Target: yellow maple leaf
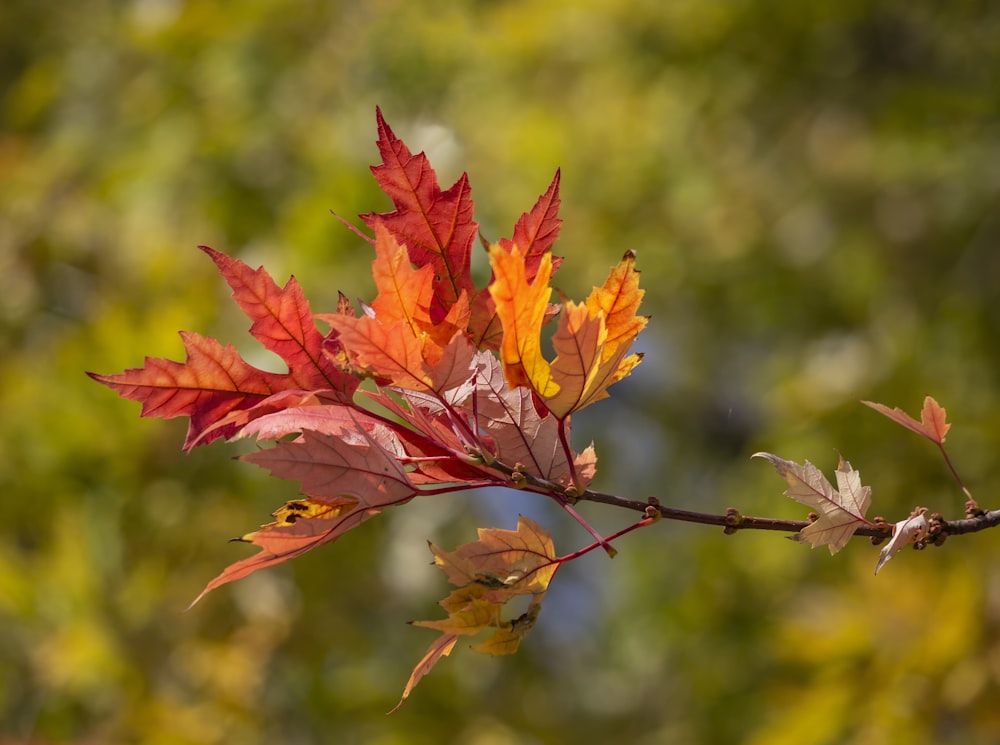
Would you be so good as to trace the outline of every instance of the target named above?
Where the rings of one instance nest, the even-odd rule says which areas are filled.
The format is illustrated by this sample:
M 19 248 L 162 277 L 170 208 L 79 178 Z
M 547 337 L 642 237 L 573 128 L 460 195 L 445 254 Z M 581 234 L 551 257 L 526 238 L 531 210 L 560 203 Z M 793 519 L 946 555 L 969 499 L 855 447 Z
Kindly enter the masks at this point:
M 595 288 L 584 303 L 566 302 L 552 341 L 556 357 L 550 364 L 543 356 L 541 350 L 541 331 L 551 293 L 547 285 L 551 274 L 551 256 L 545 256 L 533 281 L 528 283 L 523 257 L 515 245 L 509 253 L 496 245 L 489 253 L 495 277 L 490 289 L 503 329 L 501 357 L 510 387 L 523 385 L 531 388 L 556 417 L 563 419 L 571 413 L 607 396 L 607 387 L 630 373 L 642 358 L 627 352 L 648 319 L 636 314 L 644 292 L 639 289 L 634 252 L 628 252 L 612 270 L 604 284 Z
M 531 388 L 541 395 L 549 395 L 558 391 L 550 379 L 549 363 L 542 357 L 540 336 L 552 290 L 548 285 L 552 270 L 551 254 L 545 253 L 533 281 L 527 281 L 524 259 L 515 245 L 509 253 L 497 245 L 490 248 L 490 259 L 494 277 L 489 289 L 502 325 L 501 359 L 504 364 L 506 378 L 512 388 L 523 385 Z

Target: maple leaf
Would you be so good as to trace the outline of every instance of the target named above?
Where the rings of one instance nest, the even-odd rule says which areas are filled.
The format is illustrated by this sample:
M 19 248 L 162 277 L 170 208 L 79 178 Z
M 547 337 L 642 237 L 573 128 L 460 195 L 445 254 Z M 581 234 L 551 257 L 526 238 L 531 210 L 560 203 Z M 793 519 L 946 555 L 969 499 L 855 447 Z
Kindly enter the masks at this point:
M 522 638 L 534 625 L 549 585 L 560 565 L 549 533 L 528 518 L 520 516 L 516 530 L 479 529 L 479 540 L 465 544 L 450 553 L 431 544 L 435 564 L 446 573 L 450 582 L 459 587 L 439 604 L 448 612 L 448 618 L 437 621 L 416 621 L 414 625 L 435 629 L 442 633 L 417 665 L 410 677 L 397 708 L 406 700 L 418 680 L 425 675 L 442 656 L 450 653 L 458 636 L 475 635 L 488 628 L 496 629 L 485 642 L 473 647 L 475 651 L 496 655 L 514 653 Z M 503 606 L 513 598 L 522 595 L 532 597 L 526 612 L 506 622 L 502 617 Z
M 289 390 L 308 391 L 322 389 L 332 390 L 347 401 L 359 382 L 356 377 L 337 367 L 323 351 L 324 339 L 314 324 L 308 304 L 294 276 L 280 289 L 263 268 L 252 270 L 244 263 L 207 247 L 201 247 L 215 262 L 233 291 L 233 297 L 252 321 L 251 334 L 269 350 L 279 355 L 288 365 L 289 373 L 272 373 L 260 370 L 246 362 L 231 345 L 224 346 L 212 338 L 181 331 L 186 354 L 184 363 L 146 356 L 144 366 L 113 375 L 89 374 L 92 378 L 117 391 L 122 397 L 142 402 L 141 416 L 173 417 L 188 416 L 190 421 L 184 449 L 235 433 L 239 425 L 214 427 L 218 421 L 232 412 L 256 406 L 277 392 Z
M 859 472 L 851 468 L 850 464 L 841 457 L 836 471 L 837 489 L 833 487 L 820 470 L 808 461 L 801 465 L 765 452 L 759 452 L 751 456 L 764 458 L 772 464 L 789 486 L 785 493 L 789 497 L 816 510 L 820 517 L 798 533 L 795 538 L 814 547 L 827 544 L 832 555 L 845 546 L 859 526 L 872 524 L 864 517 L 872 499 L 870 486 L 862 486 Z
M 898 407 L 890 410 L 886 405 L 863 400 L 861 403 L 874 409 L 912 431 L 930 440 L 936 444 L 942 445 L 951 426 L 946 420 L 946 410 L 931 396 L 926 395 L 921 412 L 921 418 L 919 422 L 908 414 Z
M 458 385 L 470 376 L 474 348 L 463 332 L 470 316 L 467 295 L 463 292 L 444 317 L 435 320 L 431 311 L 433 273 L 429 265 L 416 269 L 410 263 L 406 249 L 400 245 L 381 222 L 376 222 L 375 257 L 373 269 L 378 294 L 371 306 L 372 313 L 356 317 L 342 313 L 317 315 L 337 332 L 339 341 L 355 366 L 402 388 L 439 391 Z
M 142 416 L 191 417 L 185 449 L 222 437 L 278 440 L 275 446 L 243 457 L 280 477 L 300 481 L 302 495 L 273 512 L 273 521 L 234 540 L 255 544 L 259 552 L 232 564 L 208 583 L 195 602 L 214 588 L 333 541 L 387 508 L 407 503 L 418 495 L 506 483 L 513 472 L 539 479 L 531 486 L 554 497 L 606 547 L 610 547 L 563 499 L 569 488 L 584 489 L 597 469 L 593 445 L 578 454 L 571 449 L 569 414 L 607 395 L 607 387 L 630 372 L 640 357 L 627 351 L 647 320 L 636 315 L 642 294 L 630 252 L 583 303 L 551 304 L 550 278 L 562 260 L 551 254 L 560 229 L 559 171 L 531 210 L 521 215 L 510 239 L 502 238 L 491 249 L 491 283 L 477 290 L 471 278 L 471 248 L 477 229 L 467 175 L 443 192 L 423 152 L 413 156 L 377 112 L 381 164 L 372 168 L 376 180 L 393 202 L 394 212 L 360 216 L 373 231 L 375 298 L 358 313 L 341 292 L 335 313 L 314 316 L 294 276 L 281 288 L 266 271 L 202 246 L 231 288 L 234 300 L 251 320 L 250 335 L 285 362 L 287 373 L 268 373 L 249 364 L 229 345 L 184 331 L 185 362 L 146 357 L 145 367 L 93 378 L 143 404 Z M 475 650 L 493 655 L 513 653 L 537 620 L 550 581 L 560 565 L 547 531 L 523 517 L 514 531 L 481 528 L 478 540 L 447 553 L 432 545 L 435 561 L 457 587 L 441 604 L 447 618 L 416 623 L 442 632 L 411 674 L 400 703 L 441 657 L 450 654 L 458 637 L 493 631 Z M 552 341 L 557 356 L 550 364 L 542 355 L 541 329 L 564 308 Z M 527 595 L 526 610 L 512 619 L 508 601 Z M 354 397 L 363 377 L 374 383 L 359 403 Z M 315 327 L 316 319 L 331 326 L 326 336 Z
M 551 290 L 548 285 L 551 274 L 551 261 L 548 254 L 542 257 L 535 277 L 529 281 L 525 267 L 525 258 L 517 247 L 508 252 L 494 246 L 489 254 L 496 279 L 489 287 L 505 332 L 500 350 L 506 377 L 512 387 L 523 385 L 530 387 L 557 418 L 564 419 L 571 413 L 607 396 L 607 388 L 630 373 L 641 359 L 641 355 L 628 353 L 629 348 L 648 320 L 635 314 L 643 293 L 638 286 L 638 272 L 634 269 L 635 255 L 630 250 L 614 268 L 602 287 L 594 289 L 584 304 L 567 301 L 553 338 L 556 359 L 550 364 L 542 355 L 540 335 Z
M 893 537 L 881 551 L 875 570 L 876 575 L 885 564 L 903 547 L 914 543 L 926 534 L 928 527 L 925 508 L 920 508 L 912 513 L 907 519 L 897 522 L 893 527 Z
M 357 510 L 358 500 L 348 496 L 322 500 L 296 500 L 287 504 L 272 514 L 277 518 L 274 522 L 264 525 L 258 530 L 232 540 L 241 542 L 252 543 L 262 548 L 258 553 L 233 563 L 211 580 L 192 602 L 189 607 L 193 607 L 207 594 L 221 585 L 243 578 L 254 572 L 283 562 L 296 557 L 320 545 L 331 542 L 368 519 L 378 514 L 378 510 Z
M 492 457 L 511 467 L 520 465 L 526 472 L 543 479 L 569 486 L 571 469 L 565 452 L 560 443 L 558 420 L 548 412 L 541 416 L 534 404 L 531 391 L 525 387 L 509 388 L 499 361 L 489 352 L 479 352 L 477 362 L 475 410 L 478 416 L 478 423 L 492 438 Z M 585 471 L 582 484 L 588 483 L 594 474 L 590 469 Z
M 218 586 L 244 577 L 253 572 L 285 561 L 323 544 L 331 542 L 388 507 L 407 503 L 418 493 L 397 458 L 361 428 L 353 431 L 344 430 L 340 437 L 307 430 L 296 440 L 278 442 L 274 448 L 245 455 L 243 459 L 269 469 L 273 475 L 299 481 L 310 499 L 289 503 L 273 515 L 279 519 L 237 540 L 261 546 L 259 553 L 231 565 L 209 583 L 192 605 Z
M 414 264 L 432 267 L 433 291 L 430 312 L 435 322 L 442 320 L 464 292 L 470 296 L 475 289 L 471 277 L 471 248 L 479 226 L 473 219 L 473 205 L 467 174 L 463 174 L 447 191 L 441 191 L 437 177 L 423 152 L 413 155 L 404 143 L 397 138 L 377 108 L 378 138 L 377 144 L 383 163 L 371 168 L 381 188 L 392 200 L 396 208 L 394 212 L 381 214 L 371 213 L 360 216 L 371 228 L 382 223 L 400 244 L 405 245 Z

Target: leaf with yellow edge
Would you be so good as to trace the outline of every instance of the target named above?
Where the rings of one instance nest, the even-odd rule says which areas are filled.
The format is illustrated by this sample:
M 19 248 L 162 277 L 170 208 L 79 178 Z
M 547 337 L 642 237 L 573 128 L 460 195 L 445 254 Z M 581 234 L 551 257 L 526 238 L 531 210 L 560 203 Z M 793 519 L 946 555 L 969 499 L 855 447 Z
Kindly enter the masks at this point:
M 510 387 L 529 386 L 557 418 L 564 419 L 571 413 L 607 396 L 607 387 L 630 373 L 642 358 L 627 352 L 648 319 L 635 315 L 644 292 L 639 289 L 634 252 L 629 251 L 613 269 L 602 287 L 594 289 L 584 304 L 567 301 L 552 340 L 557 357 L 551 364 L 542 357 L 540 336 L 550 289 L 539 285 L 551 277 L 551 262 L 544 257 L 533 282 L 528 282 L 523 258 L 515 245 L 510 254 L 494 246 L 490 255 L 495 277 L 490 289 L 503 327 L 501 356 Z
M 261 551 L 231 565 L 209 583 L 192 605 L 214 588 L 302 554 L 320 545 L 331 542 L 387 508 L 407 503 L 417 494 L 417 490 L 393 452 L 378 443 L 379 439 L 391 446 L 382 433 L 368 433 L 363 427 L 354 433 L 344 433 L 339 436 L 308 430 L 295 440 L 281 441 L 273 448 L 249 453 L 243 458 L 269 470 L 272 474 L 301 481 L 303 491 L 311 498 L 289 502 L 274 513 L 275 521 L 237 539 L 260 546 Z
M 522 637 L 535 625 L 548 586 L 560 565 L 549 533 L 528 518 L 520 516 L 516 530 L 479 529 L 479 540 L 462 545 L 454 551 L 445 551 L 431 544 L 435 564 L 445 571 L 450 582 L 459 587 L 439 604 L 449 613 L 447 618 L 434 621 L 414 621 L 413 625 L 435 629 L 443 633 L 414 669 L 397 708 L 406 700 L 418 680 L 430 670 L 440 657 L 449 654 L 458 636 L 474 635 L 488 628 L 497 629 L 490 637 L 472 650 L 494 655 L 515 653 Z M 502 620 L 502 609 L 509 600 L 520 595 L 532 596 L 527 612 L 511 620 Z
M 648 317 L 636 315 L 645 291 L 639 288 L 639 273 L 635 268 L 635 251 L 628 251 L 617 265 L 613 268 L 603 286 L 599 288 L 595 287 L 585 302 L 592 316 L 603 313 L 607 332 L 604 359 L 608 360 L 622 344 L 628 346 L 645 327 L 648 322 Z
M 258 553 L 231 564 L 207 584 L 200 594 L 192 601 L 191 606 L 195 605 L 209 592 L 224 584 L 243 578 L 258 570 L 278 564 L 300 555 L 316 547 L 333 541 L 379 512 L 377 509 L 357 509 L 358 499 L 343 496 L 320 499 L 303 499 L 290 501 L 273 513 L 275 521 L 233 540 L 254 544 L 262 548 Z

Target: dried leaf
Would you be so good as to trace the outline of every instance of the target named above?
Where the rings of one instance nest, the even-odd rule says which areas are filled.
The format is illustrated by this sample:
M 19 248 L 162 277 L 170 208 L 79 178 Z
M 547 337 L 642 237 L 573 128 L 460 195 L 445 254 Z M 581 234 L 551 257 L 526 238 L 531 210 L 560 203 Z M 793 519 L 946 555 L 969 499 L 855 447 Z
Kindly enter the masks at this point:
M 516 530 L 480 529 L 478 541 L 466 544 L 451 552 L 444 551 L 431 544 L 435 564 L 445 571 L 451 583 L 459 587 L 439 604 L 448 612 L 448 618 L 435 621 L 416 621 L 414 625 L 438 630 L 443 634 L 416 666 L 404 691 L 401 702 L 406 699 L 419 679 L 445 654 L 435 654 L 433 650 L 446 646 L 449 653 L 459 635 L 474 635 L 488 628 L 495 628 L 494 633 L 483 643 L 473 647 L 475 651 L 496 655 L 513 653 L 526 633 L 533 627 L 548 587 L 559 566 L 549 533 L 529 519 L 521 516 Z M 515 619 L 504 621 L 501 614 L 504 606 L 511 598 L 526 594 L 532 598 L 527 611 Z
M 872 524 L 864 517 L 871 500 L 871 489 L 867 486 L 862 486 L 859 472 L 851 468 L 850 463 L 841 458 L 836 473 L 838 488 L 834 488 L 818 468 L 808 461 L 802 465 L 782 459 L 770 453 L 759 452 L 751 456 L 764 458 L 772 464 L 789 486 L 785 494 L 795 500 L 816 510 L 820 517 L 798 533 L 795 538 L 812 546 L 827 545 L 832 555 L 845 546 L 859 526 Z
M 926 510 L 918 510 L 905 520 L 897 522 L 893 528 L 893 537 L 881 551 L 875 570 L 876 576 L 880 570 L 902 547 L 912 544 L 924 536 L 928 528 L 928 524 L 925 514 Z
M 391 714 L 398 710 L 406 700 L 420 679 L 426 675 L 434 666 L 440 658 L 450 655 L 459 636 L 452 634 L 443 634 L 432 643 L 425 654 L 417 664 L 411 674 L 404 689 L 400 700 L 394 708 L 387 713 Z

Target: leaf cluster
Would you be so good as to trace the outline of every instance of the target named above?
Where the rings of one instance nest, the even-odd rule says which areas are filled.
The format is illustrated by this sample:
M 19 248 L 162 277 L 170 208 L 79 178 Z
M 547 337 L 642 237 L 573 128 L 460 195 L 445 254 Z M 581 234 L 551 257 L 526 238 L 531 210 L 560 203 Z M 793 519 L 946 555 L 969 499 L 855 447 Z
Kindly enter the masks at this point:
M 384 511 L 422 497 L 489 486 L 527 490 L 553 500 L 591 534 L 593 543 L 560 557 L 544 528 L 522 517 L 516 530 L 481 529 L 479 539 L 449 552 L 431 545 L 434 562 L 457 588 L 440 603 L 447 618 L 414 623 L 441 632 L 409 676 L 400 705 L 418 682 L 463 637 L 493 631 L 474 651 L 510 655 L 536 623 L 549 584 L 560 566 L 599 547 L 614 557 L 612 540 L 665 518 L 723 526 L 728 534 L 743 529 L 785 530 L 812 547 L 825 545 L 833 555 L 859 533 L 888 542 L 877 561 L 876 574 L 903 546 L 942 542 L 949 533 L 970 532 L 995 525 L 1000 515 L 981 511 L 954 469 L 943 443 L 950 427 L 943 407 L 927 396 L 919 421 L 899 409 L 863 402 L 936 445 L 966 497 L 967 520 L 950 523 L 920 507 L 893 525 L 867 517 L 873 491 L 842 456 L 836 471 L 836 487 L 808 460 L 802 465 L 761 451 L 788 485 L 786 495 L 813 509 L 808 522 L 745 517 L 732 507 L 723 515 L 684 511 L 650 498 L 643 502 L 590 490 L 598 461 L 593 444 L 578 452 L 571 443 L 572 414 L 600 400 L 642 360 L 630 347 L 648 322 L 638 311 L 643 295 L 633 252 L 627 252 L 583 301 L 553 300 L 552 278 L 562 261 L 551 252 L 560 232 L 559 171 L 531 209 L 522 214 L 509 237 L 491 243 L 480 235 L 467 174 L 443 190 L 424 153 L 412 154 L 377 111 L 379 163 L 371 169 L 378 184 L 394 204 L 394 211 L 360 215 L 370 234 L 348 225 L 374 249 L 375 298 L 355 304 L 342 293 L 334 312 L 314 313 L 294 276 L 281 288 L 266 271 L 202 245 L 232 290 L 233 299 L 251 321 L 250 335 L 285 362 L 287 373 L 266 372 L 250 364 L 231 346 L 195 333 L 181 332 L 187 358 L 182 362 L 147 357 L 143 367 L 93 378 L 142 405 L 142 416 L 189 417 L 185 450 L 220 439 L 253 438 L 274 444 L 243 457 L 275 476 L 300 482 L 302 496 L 275 509 L 272 521 L 234 540 L 258 545 L 258 553 L 233 563 L 210 581 L 195 602 L 217 587 L 331 542 Z M 601 536 L 573 507 L 580 500 L 597 501 L 642 513 L 641 518 L 611 536 Z M 492 275 L 483 287 L 473 280 L 470 261 L 478 239 L 486 249 Z M 524 613 L 510 612 L 508 602 L 525 595 L 530 599 Z
M 288 372 L 274 374 L 251 365 L 229 344 L 184 331 L 185 362 L 146 357 L 144 366 L 113 375 L 91 375 L 126 398 L 142 402 L 142 416 L 190 418 L 185 450 L 223 438 L 274 441 L 275 445 L 244 457 L 276 476 L 300 481 L 303 496 L 276 509 L 273 521 L 235 540 L 258 545 L 260 552 L 226 567 L 195 600 L 219 586 L 331 542 L 389 508 L 406 504 L 415 498 L 490 485 L 537 491 L 555 500 L 581 522 L 607 552 L 611 545 L 577 515 L 570 505 L 588 488 L 597 468 L 593 445 L 577 453 L 571 445 L 571 414 L 607 396 L 607 388 L 629 374 L 642 358 L 629 349 L 648 319 L 636 314 L 642 297 L 634 255 L 629 251 L 583 302 L 552 302 L 551 278 L 561 262 L 551 251 L 559 233 L 559 175 L 514 226 L 512 237 L 486 244 L 492 273 L 485 287 L 476 287 L 470 259 L 479 233 L 467 175 L 443 190 L 424 153 L 413 154 L 377 112 L 379 164 L 371 168 L 379 185 L 394 203 L 394 211 L 360 215 L 372 236 L 355 229 L 374 248 L 375 298 L 356 307 L 343 293 L 333 313 L 314 313 L 294 276 L 281 288 L 267 272 L 203 245 L 231 289 L 234 301 L 251 320 L 250 335 L 285 362 Z M 521 549 L 475 551 L 472 546 L 506 540 L 504 532 L 487 532 L 451 557 L 435 548 L 436 562 L 464 584 L 442 604 L 450 614 L 447 622 L 429 624 L 444 634 L 416 669 L 404 695 L 458 637 L 492 626 L 500 630 L 477 650 L 496 654 L 512 652 L 537 617 L 544 591 L 558 564 L 544 530 L 522 520 L 515 538 L 546 558 L 548 568 L 525 566 Z M 513 621 L 500 621 L 499 610 L 509 599 L 526 591 L 534 596 L 527 615 Z M 550 323 L 553 359 L 544 354 L 543 332 Z

